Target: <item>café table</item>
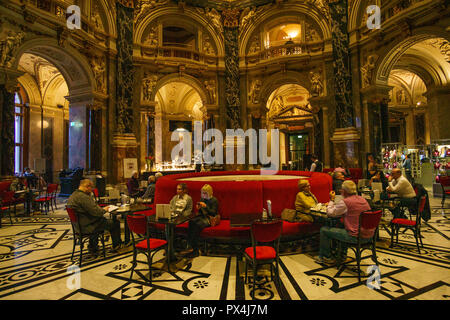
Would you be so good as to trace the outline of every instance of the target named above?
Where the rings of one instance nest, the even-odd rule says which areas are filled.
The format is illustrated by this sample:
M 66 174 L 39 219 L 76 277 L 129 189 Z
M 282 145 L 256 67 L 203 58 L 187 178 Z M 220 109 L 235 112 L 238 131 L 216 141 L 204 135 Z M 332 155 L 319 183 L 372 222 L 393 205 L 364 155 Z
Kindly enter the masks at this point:
M 166 238 L 168 243 L 166 256 L 167 260 L 167 267 L 169 272 L 171 272 L 170 266 L 173 261 L 177 261 L 177 257 L 175 256 L 174 247 L 174 235 L 176 226 L 187 222 L 196 216 L 193 212 L 191 215 L 187 216 L 180 215 L 174 216 L 170 218 L 165 218 L 157 217 L 156 214 L 151 215 L 147 215 L 147 223 L 155 223 L 164 224 L 165 228 Z
M 126 216 L 127 214 L 150 210 L 151 208 L 142 204 L 133 204 L 129 205 L 124 205 L 115 210 L 111 211 L 110 214 L 113 220 L 116 220 L 119 215 L 124 219 L 125 227 L 124 229 L 125 233 L 125 244 L 128 244 L 130 241 L 130 232 L 127 221 Z
M 253 221 L 257 220 L 262 218 L 262 213 L 260 212 L 258 213 L 244 213 L 246 214 L 238 213 L 231 213 L 230 216 L 230 226 L 231 228 L 244 227 L 250 227 Z
M 38 189 L 27 188 L 27 189 L 15 191 L 15 195 L 22 196 L 20 195 L 24 195 L 25 202 L 24 203 L 24 207 L 26 217 L 31 215 L 31 211 L 33 196 L 39 194 Z

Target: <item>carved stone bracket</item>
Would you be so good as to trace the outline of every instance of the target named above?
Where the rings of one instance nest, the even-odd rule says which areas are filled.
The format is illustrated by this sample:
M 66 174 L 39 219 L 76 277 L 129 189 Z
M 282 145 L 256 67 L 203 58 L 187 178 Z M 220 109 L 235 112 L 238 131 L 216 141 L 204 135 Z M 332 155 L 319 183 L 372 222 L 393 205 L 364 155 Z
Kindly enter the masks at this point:
M 6 90 L 10 93 L 13 93 L 17 91 L 18 80 L 17 79 L 25 73 L 23 72 L 8 68 L 0 67 L 0 85 L 4 85 Z

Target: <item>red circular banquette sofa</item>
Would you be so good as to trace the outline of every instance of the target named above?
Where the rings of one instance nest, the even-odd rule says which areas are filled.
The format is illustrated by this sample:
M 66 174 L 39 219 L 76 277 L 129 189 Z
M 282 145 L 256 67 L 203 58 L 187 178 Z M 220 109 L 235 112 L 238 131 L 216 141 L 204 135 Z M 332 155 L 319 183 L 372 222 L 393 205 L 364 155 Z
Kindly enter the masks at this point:
M 195 211 L 195 205 L 200 199 L 200 189 L 205 184 L 211 185 L 213 189 L 213 195 L 218 199 L 221 218 L 220 224 L 214 227 L 206 227 L 201 234 L 201 238 L 205 240 L 227 240 L 231 241 L 244 237 L 249 238 L 248 227 L 230 227 L 230 214 L 240 214 L 262 212 L 263 208 L 267 208 L 267 200 L 271 200 L 273 216 L 280 217 L 284 208 L 294 208 L 295 200 L 298 189 L 298 180 L 302 177 L 306 177 L 310 182 L 312 193 L 317 197 L 318 201 L 323 203 L 329 201 L 329 193 L 332 189 L 332 179 L 329 174 L 299 171 L 277 171 L 277 175 L 299 176 L 298 178 L 279 180 L 231 181 L 182 181 L 179 179 L 207 176 L 254 175 L 261 175 L 259 170 L 252 171 L 223 171 L 192 173 L 168 175 L 158 178 L 156 186 L 154 204 L 151 211 L 155 212 L 155 204 L 167 204 L 176 193 L 176 186 L 182 182 L 186 183 L 188 187 L 188 193 L 192 197 Z M 304 222 L 292 222 L 283 221 L 282 240 L 302 238 L 317 233 L 320 228 L 319 224 Z M 186 233 L 188 226 L 187 222 L 176 227 L 176 233 Z M 157 229 L 164 229 L 163 225 L 157 223 Z

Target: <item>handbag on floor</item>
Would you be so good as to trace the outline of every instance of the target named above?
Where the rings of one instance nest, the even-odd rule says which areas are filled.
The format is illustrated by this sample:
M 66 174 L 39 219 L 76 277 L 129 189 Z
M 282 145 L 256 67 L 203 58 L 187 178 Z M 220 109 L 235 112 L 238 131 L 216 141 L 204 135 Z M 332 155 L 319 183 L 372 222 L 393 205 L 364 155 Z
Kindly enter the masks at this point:
M 290 222 L 313 222 L 314 220 L 312 216 L 298 212 L 294 209 L 290 209 L 284 208 L 281 214 L 281 219 Z

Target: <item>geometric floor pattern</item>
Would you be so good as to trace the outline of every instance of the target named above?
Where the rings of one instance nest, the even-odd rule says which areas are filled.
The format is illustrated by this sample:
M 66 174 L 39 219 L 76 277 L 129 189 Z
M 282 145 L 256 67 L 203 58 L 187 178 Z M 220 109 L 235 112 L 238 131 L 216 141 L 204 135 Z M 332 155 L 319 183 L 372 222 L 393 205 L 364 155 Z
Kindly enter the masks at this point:
M 261 300 L 450 300 L 450 223 L 449 216 L 433 209 L 432 218 L 422 226 L 423 246 L 418 254 L 413 235 L 408 232 L 399 236 L 400 244 L 393 248 L 389 248 L 390 237 L 382 228 L 377 248 L 379 267 L 374 269 L 370 257 L 362 261 L 363 278 L 359 282 L 356 270 L 352 265 L 339 271 L 336 267 L 324 267 L 314 262 L 313 258 L 318 252 L 291 253 L 281 256 L 280 267 L 280 282 L 272 281 L 269 270 L 263 270 L 258 274 L 256 288 L 244 282 L 244 264 L 235 256 L 201 256 L 192 260 L 181 270 L 175 273 L 155 272 L 151 284 L 143 279 L 148 275 L 148 269 L 143 261 L 137 265 L 132 280 L 130 274 L 132 255 L 131 251 L 119 253 L 106 252 L 106 258 L 84 255 L 81 269 L 71 262 L 72 244 L 72 229 L 63 210 L 45 216 L 13 217 L 13 226 L 8 218 L 3 218 L 3 225 L 0 229 L 0 300 L 175 300 L 252 300 L 252 297 Z M 162 251 L 154 257 L 154 262 L 163 258 Z M 110 237 L 106 236 L 107 246 L 111 246 Z

